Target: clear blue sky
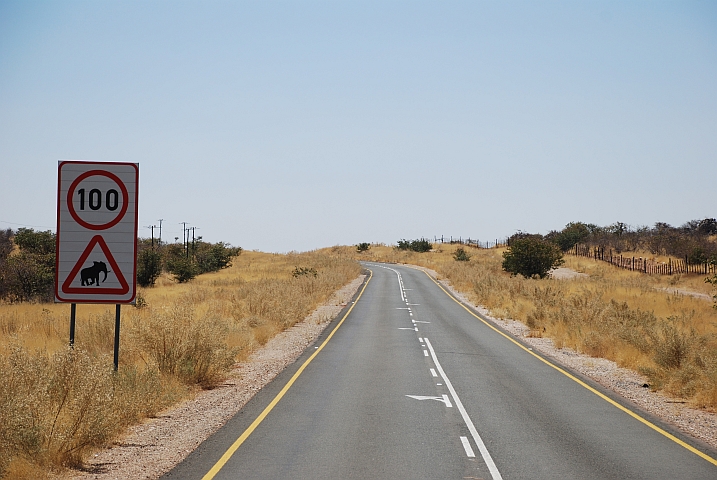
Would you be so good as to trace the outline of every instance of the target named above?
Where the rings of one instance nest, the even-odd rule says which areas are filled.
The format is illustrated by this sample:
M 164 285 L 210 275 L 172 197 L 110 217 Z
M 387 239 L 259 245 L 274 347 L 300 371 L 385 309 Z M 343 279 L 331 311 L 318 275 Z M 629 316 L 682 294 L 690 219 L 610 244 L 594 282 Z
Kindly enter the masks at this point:
M 151 225 L 164 218 L 163 238 L 182 237 L 179 222 L 188 221 L 207 241 L 224 241 L 247 248 L 281 252 L 368 241 L 394 243 L 399 239 L 439 235 L 492 239 L 520 230 L 544 233 L 573 221 L 651 225 L 658 221 L 679 225 L 694 218 L 717 217 L 717 2 L 600 1 L 530 2 L 198 2 L 41 2 L 0 0 L 0 229 L 25 225 L 55 229 L 58 158 L 140 163 L 140 226 Z

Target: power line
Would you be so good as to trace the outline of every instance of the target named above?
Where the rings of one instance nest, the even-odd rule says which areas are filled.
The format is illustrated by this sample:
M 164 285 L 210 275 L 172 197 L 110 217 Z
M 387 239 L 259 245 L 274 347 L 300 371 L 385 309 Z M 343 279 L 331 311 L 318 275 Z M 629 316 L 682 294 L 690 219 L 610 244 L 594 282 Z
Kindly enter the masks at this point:
M 2 220 L 0 220 L 0 223 L 4 223 L 12 225 L 16 225 L 24 227 L 28 227 L 45 228 L 51 230 L 55 228 L 56 227 L 50 227 L 43 225 L 32 225 L 20 223 L 10 222 Z

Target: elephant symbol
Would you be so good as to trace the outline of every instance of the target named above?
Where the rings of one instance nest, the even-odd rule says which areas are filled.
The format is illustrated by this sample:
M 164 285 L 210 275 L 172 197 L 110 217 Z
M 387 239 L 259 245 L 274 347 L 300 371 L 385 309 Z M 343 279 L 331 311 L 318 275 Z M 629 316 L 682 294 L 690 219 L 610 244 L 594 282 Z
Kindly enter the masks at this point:
M 87 286 L 95 284 L 99 286 L 100 282 L 100 272 L 104 273 L 104 277 L 102 282 L 106 281 L 108 271 L 105 263 L 101 261 L 93 261 L 93 265 L 89 267 L 82 269 L 80 273 L 81 275 L 81 286 Z

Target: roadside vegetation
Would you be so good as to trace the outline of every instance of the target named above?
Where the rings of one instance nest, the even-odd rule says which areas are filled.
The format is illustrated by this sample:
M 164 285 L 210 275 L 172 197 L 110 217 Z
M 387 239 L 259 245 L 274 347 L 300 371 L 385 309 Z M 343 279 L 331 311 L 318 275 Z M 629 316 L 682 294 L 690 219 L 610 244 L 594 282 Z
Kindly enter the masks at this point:
M 17 297 L 0 302 L 0 417 L 0 478 L 37 479 L 66 467 L 79 467 L 92 451 L 111 442 L 127 427 L 202 389 L 213 388 L 226 378 L 232 366 L 277 334 L 300 321 L 338 289 L 355 278 L 361 272 L 357 263 L 337 250 L 280 255 L 245 251 L 227 258 L 215 244 L 207 247 L 205 264 L 226 266 L 181 282 L 176 271 L 162 271 L 154 277 L 154 287 L 139 288 L 137 307 L 123 306 L 119 372 L 113 373 L 114 306 L 78 304 L 74 350 L 68 347 L 70 305 L 41 303 L 38 296 L 31 301 L 20 301 Z M 141 252 L 152 252 L 151 245 L 145 245 Z M 18 247 L 14 246 L 10 258 L 18 254 Z M 196 268 L 201 271 L 203 262 L 196 260 Z M 159 256 L 162 262 L 171 257 Z
M 559 246 L 539 235 L 516 234 L 511 238 L 506 251 L 502 253 L 503 258 L 502 269 L 514 275 L 521 275 L 526 278 L 545 278 L 551 270 L 563 264 L 563 254 Z
M 530 328 L 530 335 L 550 337 L 558 347 L 569 347 L 591 356 L 609 358 L 624 367 L 633 369 L 647 376 L 651 388 L 685 400 L 695 406 L 717 411 L 717 312 L 709 298 L 716 293 L 710 282 L 717 282 L 712 276 L 707 283 L 703 275 L 651 275 L 619 269 L 609 264 L 584 257 L 564 255 L 564 266 L 588 275 L 563 281 L 538 275 L 513 275 L 504 269 L 506 248 L 483 249 L 438 243 L 428 252 L 420 253 L 389 246 L 374 245 L 369 252 L 362 253 L 359 259 L 412 264 L 433 269 L 476 304 L 486 306 L 494 317 L 521 321 Z M 710 252 L 716 237 L 709 235 L 699 240 L 704 244 L 703 251 Z M 471 252 L 469 261 L 457 261 L 458 250 L 468 248 Z M 572 242 L 585 241 L 588 237 L 566 242 L 568 251 Z M 690 244 L 684 239 L 674 244 Z

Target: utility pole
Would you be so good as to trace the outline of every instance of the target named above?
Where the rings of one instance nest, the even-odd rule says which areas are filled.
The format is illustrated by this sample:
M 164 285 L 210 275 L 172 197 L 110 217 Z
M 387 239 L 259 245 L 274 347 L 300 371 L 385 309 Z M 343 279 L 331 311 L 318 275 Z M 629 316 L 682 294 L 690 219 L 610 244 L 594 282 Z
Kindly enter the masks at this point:
M 150 225 L 152 226 L 145 226 L 145 228 L 150 228 L 151 230 L 151 239 L 152 237 L 151 244 L 153 252 L 154 250 L 154 228 L 157 226 L 153 225 Z
M 185 248 L 185 255 L 188 259 L 188 253 L 189 255 L 188 248 L 188 230 L 185 226 L 190 222 L 178 222 L 183 225 L 183 244 Z
M 164 219 L 159 219 L 159 243 L 160 247 L 162 243 L 162 223 Z
M 191 227 L 192 233 L 192 255 L 194 255 L 196 250 L 195 239 L 195 230 L 200 228 L 198 227 Z

